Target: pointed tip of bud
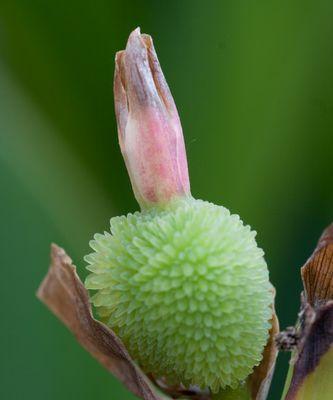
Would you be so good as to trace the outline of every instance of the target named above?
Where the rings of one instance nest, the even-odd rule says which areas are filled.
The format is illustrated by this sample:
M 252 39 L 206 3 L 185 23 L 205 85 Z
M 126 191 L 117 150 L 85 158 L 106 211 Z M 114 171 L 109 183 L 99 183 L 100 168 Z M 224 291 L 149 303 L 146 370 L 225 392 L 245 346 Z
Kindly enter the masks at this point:
M 141 30 L 140 26 L 136 27 L 130 34 L 128 40 L 129 40 L 134 37 L 140 37 L 141 35 Z
M 140 28 L 136 28 L 130 35 L 125 50 L 117 52 L 115 60 L 114 95 L 120 147 L 130 176 L 135 196 L 142 207 L 169 202 L 173 197 L 190 195 L 190 190 L 186 154 L 182 130 L 176 107 L 160 66 L 151 37 L 140 32 Z

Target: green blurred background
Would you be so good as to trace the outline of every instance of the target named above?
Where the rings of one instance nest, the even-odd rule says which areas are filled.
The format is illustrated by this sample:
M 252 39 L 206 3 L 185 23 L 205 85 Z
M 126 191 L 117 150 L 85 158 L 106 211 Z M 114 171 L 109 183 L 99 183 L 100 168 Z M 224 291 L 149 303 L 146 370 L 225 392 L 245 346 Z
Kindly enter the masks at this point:
M 128 34 L 138 25 L 153 36 L 162 66 L 178 106 L 186 138 L 193 195 L 225 205 L 258 231 L 258 242 L 265 250 L 272 281 L 277 289 L 277 308 L 282 328 L 293 323 L 299 306 L 300 279 L 299 268 L 310 254 L 321 231 L 333 219 L 332 156 L 333 134 L 333 2 L 329 0 L 303 1 L 204 1 L 47 0 L 0 0 L 0 114 L 1 246 L 2 290 L 0 398 L 8 400 L 135 399 L 77 344 L 74 338 L 33 295 L 48 268 L 50 242 L 54 241 L 68 250 L 83 277 L 85 273 L 82 257 L 89 252 L 88 242 L 94 233 L 108 229 L 109 217 L 137 209 L 118 147 L 113 106 L 112 83 L 115 51 L 124 48 Z M 281 354 L 269 399 L 279 399 L 289 356 Z

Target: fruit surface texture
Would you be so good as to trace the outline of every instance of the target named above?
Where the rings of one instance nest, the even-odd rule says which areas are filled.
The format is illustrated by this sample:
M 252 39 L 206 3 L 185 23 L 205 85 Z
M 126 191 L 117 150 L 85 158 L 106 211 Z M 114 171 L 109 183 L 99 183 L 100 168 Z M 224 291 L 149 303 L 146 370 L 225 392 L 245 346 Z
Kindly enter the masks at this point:
M 85 257 L 90 273 L 86 280 L 86 287 L 95 291 L 92 301 L 100 316 L 120 337 L 133 357 L 146 373 L 151 373 L 156 377 L 166 377 L 172 382 L 208 387 L 214 392 L 227 386 L 235 387 L 249 375 L 255 365 L 259 364 L 268 336 L 272 311 L 273 296 L 263 252 L 257 245 L 255 238 L 256 233 L 242 223 L 238 215 L 232 215 L 227 208 L 189 197 L 174 201 L 163 208 L 155 208 L 111 219 L 111 233 L 96 234 L 90 244 L 94 252 Z

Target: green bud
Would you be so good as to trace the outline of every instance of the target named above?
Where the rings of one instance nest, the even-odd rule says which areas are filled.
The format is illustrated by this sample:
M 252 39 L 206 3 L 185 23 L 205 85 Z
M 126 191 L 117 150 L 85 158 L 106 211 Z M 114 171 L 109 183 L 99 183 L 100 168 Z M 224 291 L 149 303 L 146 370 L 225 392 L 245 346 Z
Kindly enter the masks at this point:
M 273 302 L 267 267 L 263 257 L 263 251 L 257 247 L 254 231 L 248 226 L 244 226 L 238 215 L 231 215 L 226 208 L 190 198 L 170 202 L 165 208 L 155 208 L 111 219 L 111 233 L 96 234 L 91 245 L 95 252 L 85 257 L 91 272 L 86 281 L 86 287 L 97 291 L 91 299 L 103 319 L 120 337 L 133 357 L 146 373 L 151 373 L 156 377 L 167 377 L 170 381 L 210 388 L 214 392 L 227 386 L 235 387 L 247 377 L 262 358 L 262 352 L 267 341 Z

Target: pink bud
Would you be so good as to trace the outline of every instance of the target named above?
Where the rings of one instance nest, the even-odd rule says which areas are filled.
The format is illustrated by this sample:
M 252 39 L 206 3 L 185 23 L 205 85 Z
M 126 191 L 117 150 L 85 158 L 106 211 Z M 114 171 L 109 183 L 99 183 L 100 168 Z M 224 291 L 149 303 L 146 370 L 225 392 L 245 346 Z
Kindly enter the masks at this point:
M 125 50 L 117 53 L 114 82 L 115 111 L 117 120 L 119 141 L 122 152 L 131 181 L 134 193 L 137 200 L 142 208 L 165 203 L 176 197 L 190 195 L 190 188 L 185 147 L 181 125 L 176 107 L 160 66 L 153 44 L 152 39 L 149 35 L 141 34 L 139 27 L 130 34 Z

